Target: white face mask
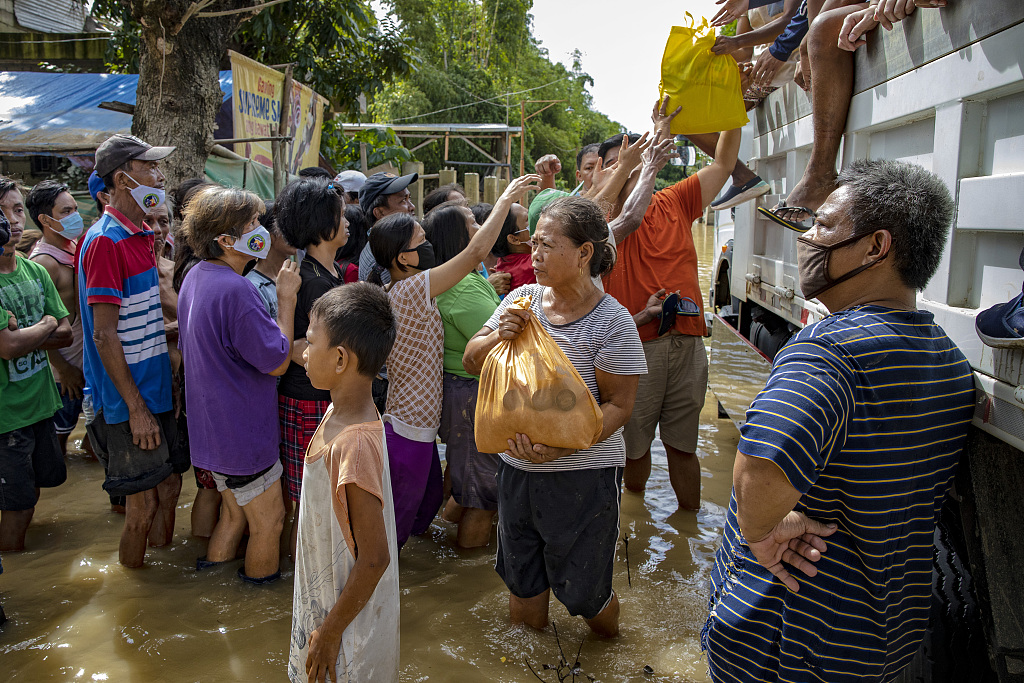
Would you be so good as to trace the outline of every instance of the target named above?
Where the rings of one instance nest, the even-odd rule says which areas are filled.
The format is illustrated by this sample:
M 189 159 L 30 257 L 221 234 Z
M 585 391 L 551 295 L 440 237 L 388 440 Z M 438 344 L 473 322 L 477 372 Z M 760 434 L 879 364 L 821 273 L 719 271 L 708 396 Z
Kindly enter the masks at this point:
M 126 173 L 123 173 L 130 179 L 138 185 L 130 191 L 133 198 L 142 209 L 147 213 L 157 208 L 163 204 L 165 200 L 165 191 L 162 189 L 143 185 Z
M 232 247 L 236 251 L 260 259 L 265 259 L 268 255 L 270 247 L 270 241 L 271 237 L 269 232 L 264 226 L 259 226 L 254 230 L 244 234 L 239 238 L 236 239 Z

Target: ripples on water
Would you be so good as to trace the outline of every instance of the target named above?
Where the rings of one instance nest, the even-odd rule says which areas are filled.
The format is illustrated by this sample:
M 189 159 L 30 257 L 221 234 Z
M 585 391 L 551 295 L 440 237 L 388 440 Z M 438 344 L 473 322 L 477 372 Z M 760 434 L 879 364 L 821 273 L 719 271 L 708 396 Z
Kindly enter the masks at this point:
M 128 572 L 117 563 L 117 546 L 124 517 L 107 512 L 100 464 L 70 455 L 68 483 L 44 492 L 28 537 L 29 552 L 3 556 L 5 573 L 0 578 L 0 600 L 10 620 L 0 631 L 0 666 L 8 681 L 34 681 L 61 678 L 77 681 L 285 681 L 291 609 L 291 571 L 285 570 L 283 580 L 269 587 L 243 586 L 234 574 L 239 563 L 195 573 L 194 558 L 204 554 L 205 545 L 187 536 L 194 479 L 186 473 L 173 547 L 148 551 L 146 568 Z M 706 681 L 706 665 L 696 639 L 706 617 L 707 581 L 725 517 L 738 434 L 729 419 L 718 419 L 714 395 L 709 393 L 702 416 L 698 447 L 703 476 L 702 509 L 696 513 L 678 513 L 660 441 L 653 448 L 654 467 L 646 496 L 623 493 L 620 536 L 629 534 L 628 555 L 632 585 L 627 583 L 626 544 L 619 543 L 613 584 L 622 602 L 621 636 L 608 642 L 591 637 L 584 622 L 553 601 L 551 611 L 566 658 L 573 661 L 583 638 L 581 682 L 588 674 L 598 681 Z M 402 681 L 537 681 L 524 664 L 524 658 L 548 681 L 556 681 L 555 672 L 542 670 L 543 665 L 558 665 L 559 652 L 552 628 L 542 633 L 508 624 L 506 589 L 493 569 L 493 540 L 489 550 L 463 551 L 452 546 L 452 526 L 437 520 L 426 536 L 411 539 L 401 556 L 402 646 Z M 694 226 L 698 252 L 706 256 L 699 273 L 706 288 L 710 266 L 712 230 Z M 646 665 L 655 671 L 651 677 L 642 672 Z

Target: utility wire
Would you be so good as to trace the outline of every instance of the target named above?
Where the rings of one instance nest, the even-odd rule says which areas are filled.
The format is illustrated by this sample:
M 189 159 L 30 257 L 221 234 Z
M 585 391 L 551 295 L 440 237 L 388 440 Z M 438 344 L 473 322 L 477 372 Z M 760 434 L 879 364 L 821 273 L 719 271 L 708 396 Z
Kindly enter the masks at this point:
M 436 114 L 467 107 L 482 103 L 490 103 L 494 100 L 509 96 L 529 93 L 572 78 L 572 76 L 567 76 L 536 87 L 518 91 L 503 93 L 490 98 L 480 100 L 476 102 L 458 105 L 418 115 L 394 119 L 389 123 L 394 123 L 427 117 Z

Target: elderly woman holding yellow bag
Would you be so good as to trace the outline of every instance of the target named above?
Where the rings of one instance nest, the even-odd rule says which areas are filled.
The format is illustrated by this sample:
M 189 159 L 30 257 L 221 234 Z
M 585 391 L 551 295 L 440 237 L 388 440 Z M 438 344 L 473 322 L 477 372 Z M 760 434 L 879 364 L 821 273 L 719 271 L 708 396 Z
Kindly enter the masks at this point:
M 607 243 L 608 229 L 601 210 L 593 202 L 576 196 L 554 200 L 542 211 L 533 240 L 532 262 L 538 283 L 515 289 L 467 346 L 463 362 L 468 373 L 479 374 L 489 352 L 500 342 L 518 337 L 531 317 L 556 341 L 601 407 L 603 429 L 595 444 L 586 450 L 574 451 L 531 442 L 529 434 L 517 434 L 501 457 L 497 475 L 499 520 L 496 568 L 510 590 L 511 621 L 542 629 L 547 626 L 550 591 L 574 615 L 582 615 L 595 633 L 608 637 L 618 634 L 619 602 L 612 588 L 612 571 L 618 532 L 620 485 L 626 452 L 621 430 L 631 413 L 640 375 L 647 373 L 646 363 L 635 323 L 625 308 L 595 285 L 592 278 L 610 273 L 615 261 L 615 248 Z M 531 297 L 530 310 L 516 309 L 510 304 L 522 295 Z

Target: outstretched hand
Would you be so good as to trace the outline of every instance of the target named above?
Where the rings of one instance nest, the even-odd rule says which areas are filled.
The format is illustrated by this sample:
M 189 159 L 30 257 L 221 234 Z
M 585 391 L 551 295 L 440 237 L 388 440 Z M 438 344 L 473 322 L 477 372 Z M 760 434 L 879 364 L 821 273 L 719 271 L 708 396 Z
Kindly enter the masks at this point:
M 670 135 L 671 124 L 673 119 L 683 110 L 680 104 L 671 114 L 666 113 L 669 100 L 669 95 L 665 95 L 663 98 L 655 102 L 652 112 L 652 120 L 655 132 L 661 132 L 666 135 Z
M 538 174 L 526 174 L 511 181 L 502 194 L 502 198 L 506 198 L 515 203 L 524 197 L 529 190 L 539 190 L 541 178 Z
M 747 545 L 759 563 L 766 568 L 793 592 L 799 592 L 799 583 L 789 572 L 783 563 L 801 571 L 806 577 L 813 577 L 818 573 L 814 563 L 818 561 L 827 548 L 824 538 L 832 535 L 837 529 L 836 524 L 826 524 L 810 518 L 801 512 L 793 511 L 784 517 L 765 537 L 757 541 L 747 540 Z
M 770 50 L 765 49 L 758 57 L 751 70 L 750 79 L 753 83 L 765 88 L 770 87 L 779 69 L 783 66 L 785 62 L 779 60 L 772 55 Z
M 676 145 L 674 137 L 670 135 L 664 136 L 659 130 L 656 134 L 650 145 L 642 154 L 642 159 L 645 166 L 652 166 L 656 171 L 660 171 L 668 162 L 671 158 L 679 158 L 678 148 Z
M 749 0 L 716 0 L 716 4 L 720 5 L 724 5 L 714 16 L 711 21 L 711 26 L 723 26 L 741 18 L 748 10 L 749 4 Z
M 630 144 L 628 135 L 623 136 L 618 159 L 618 164 L 631 171 L 641 163 L 643 152 L 649 148 L 652 142 L 649 138 L 650 132 L 645 132 L 634 144 Z

